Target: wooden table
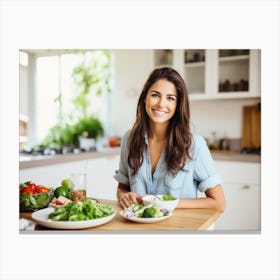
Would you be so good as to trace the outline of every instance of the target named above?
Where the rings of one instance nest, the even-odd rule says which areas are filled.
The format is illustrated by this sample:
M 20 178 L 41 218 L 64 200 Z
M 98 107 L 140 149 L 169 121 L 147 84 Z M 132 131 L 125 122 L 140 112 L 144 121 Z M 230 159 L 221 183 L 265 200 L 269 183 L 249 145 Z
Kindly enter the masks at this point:
M 146 224 L 134 222 L 127 220 L 119 215 L 119 211 L 122 211 L 117 201 L 113 200 L 98 199 L 101 203 L 106 204 L 110 204 L 115 208 L 117 212 L 115 217 L 111 221 L 106 224 L 91 228 L 87 229 L 82 229 L 82 231 L 119 231 L 123 232 L 144 231 L 150 232 L 157 231 L 167 231 L 178 232 L 178 231 L 207 230 L 216 221 L 219 216 L 219 212 L 215 210 L 209 209 L 175 209 L 171 218 L 155 223 L 148 223 Z M 20 218 L 26 218 L 24 219 L 32 220 L 30 211 L 25 213 L 20 213 Z M 42 226 L 36 225 L 35 231 L 40 230 L 54 230 Z

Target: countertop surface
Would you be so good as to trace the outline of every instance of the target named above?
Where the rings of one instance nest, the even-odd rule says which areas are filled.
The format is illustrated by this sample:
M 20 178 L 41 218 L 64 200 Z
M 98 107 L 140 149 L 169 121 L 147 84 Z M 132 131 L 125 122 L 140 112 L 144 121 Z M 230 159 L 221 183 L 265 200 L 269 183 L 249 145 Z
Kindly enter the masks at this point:
M 112 231 L 131 232 L 135 231 L 139 232 L 164 231 L 180 232 L 185 231 L 191 231 L 206 230 L 213 225 L 213 223 L 217 220 L 219 216 L 219 212 L 215 210 L 209 209 L 175 209 L 172 216 L 165 220 L 159 222 L 153 223 L 139 223 L 127 220 L 118 213 L 122 210 L 117 201 L 113 200 L 98 199 L 101 203 L 105 204 L 109 204 L 113 206 L 116 210 L 116 215 L 110 222 L 96 227 L 84 229 L 78 231 Z M 20 213 L 20 218 L 28 219 L 32 221 L 31 212 L 24 213 Z M 49 230 L 54 231 L 54 230 L 39 225 L 35 225 L 35 231 L 44 231 Z M 27 233 L 31 231 L 19 231 L 22 233 Z M 55 230 L 56 231 L 62 231 L 60 230 Z
M 19 168 L 22 169 L 30 168 L 49 165 L 55 164 L 66 163 L 73 161 L 79 161 L 92 159 L 104 157 L 111 157 L 118 156 L 120 153 L 120 147 L 115 147 L 117 148 L 105 148 L 99 151 L 83 152 L 75 154 L 71 153 L 66 154 L 50 155 L 27 155 L 29 154 L 21 155 L 19 157 Z
M 93 159 L 103 157 L 114 157 L 120 155 L 120 146 L 115 148 L 105 148 L 101 150 L 92 152 L 84 152 L 76 154 L 62 154 L 51 156 L 44 156 L 40 155 L 36 156 L 32 155 L 19 155 L 19 168 L 22 169 L 44 166 L 55 164 L 65 163 L 73 161 L 77 161 Z M 211 152 L 214 160 L 229 161 L 251 162 L 256 163 L 261 163 L 261 155 L 251 154 L 243 154 L 239 152 L 231 151 L 221 151 L 215 150 Z
M 257 154 L 244 154 L 237 151 L 228 151 L 216 150 L 212 150 L 211 153 L 213 157 L 214 160 L 229 161 L 251 162 L 260 163 L 261 161 L 261 155 Z

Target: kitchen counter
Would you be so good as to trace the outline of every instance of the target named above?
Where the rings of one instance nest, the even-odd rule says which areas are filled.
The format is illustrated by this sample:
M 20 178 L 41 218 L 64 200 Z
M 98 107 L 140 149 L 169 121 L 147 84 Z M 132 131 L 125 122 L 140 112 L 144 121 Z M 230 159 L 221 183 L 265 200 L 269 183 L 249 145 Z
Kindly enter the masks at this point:
M 244 154 L 237 151 L 231 151 L 215 150 L 211 150 L 211 154 L 212 154 L 214 160 L 229 161 L 251 162 L 256 163 L 260 163 L 261 161 L 261 155 L 257 154 Z
M 49 155 L 20 155 L 19 160 L 19 168 L 22 169 L 44 166 L 55 164 L 65 163 L 75 161 L 79 161 L 99 158 L 106 157 L 108 158 L 113 157 L 120 154 L 120 147 L 115 147 L 117 148 L 105 148 L 101 150 L 97 151 L 87 152 L 83 152 L 75 154 L 70 153 L 68 154 L 60 154 L 51 156 Z
M 109 200 L 99 199 L 100 202 L 104 204 L 110 204 L 115 208 L 117 212 L 115 217 L 109 222 L 100 226 L 87 229 L 83 229 L 78 231 L 92 231 L 97 232 L 104 231 L 119 232 L 117 231 L 126 232 L 135 232 L 133 231 L 142 232 L 148 232 L 169 231 L 176 232 L 206 230 L 210 228 L 218 218 L 220 213 L 215 210 L 211 209 L 175 209 L 172 216 L 165 220 L 155 223 L 138 223 L 127 220 L 119 215 L 121 208 L 116 200 Z M 55 231 L 51 229 L 41 226 L 37 225 L 35 227 L 35 231 Z M 24 218 L 30 220 L 32 220 L 30 211 L 25 213 L 20 213 L 20 218 Z M 30 231 L 19 231 L 22 233 L 30 233 Z M 56 231 L 62 231 L 60 230 L 54 230 Z
M 19 158 L 19 168 L 24 169 L 55 164 L 65 163 L 75 161 L 87 160 L 92 159 L 106 157 L 108 158 L 116 156 L 120 154 L 120 146 L 115 148 L 105 148 L 101 150 L 92 152 L 83 152 L 76 154 L 62 154 L 51 156 L 46 156 L 40 155 L 36 156 L 32 155 L 21 155 Z M 241 154 L 240 152 L 230 151 L 223 151 L 213 150 L 211 152 L 214 160 L 229 161 L 254 162 L 261 162 L 261 156 L 253 154 Z

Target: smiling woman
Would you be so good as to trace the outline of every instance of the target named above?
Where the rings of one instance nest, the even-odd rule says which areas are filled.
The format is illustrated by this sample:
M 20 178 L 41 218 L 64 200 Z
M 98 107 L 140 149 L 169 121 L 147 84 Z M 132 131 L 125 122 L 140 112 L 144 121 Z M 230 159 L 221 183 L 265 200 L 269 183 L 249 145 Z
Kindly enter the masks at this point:
M 114 177 L 118 182 L 117 198 L 122 208 L 127 208 L 133 203 L 142 203 L 144 198 L 148 194 L 170 195 L 179 199 L 178 208 L 211 208 L 223 213 L 225 206 L 225 200 L 221 184 L 221 178 L 215 167 L 213 159 L 203 137 L 190 131 L 190 111 L 187 90 L 184 80 L 176 70 L 168 67 L 154 69 L 149 76 L 143 88 L 137 104 L 137 118 L 131 130 L 127 131 L 122 140 L 119 168 Z M 206 197 L 202 198 L 197 197 L 198 191 L 205 193 Z

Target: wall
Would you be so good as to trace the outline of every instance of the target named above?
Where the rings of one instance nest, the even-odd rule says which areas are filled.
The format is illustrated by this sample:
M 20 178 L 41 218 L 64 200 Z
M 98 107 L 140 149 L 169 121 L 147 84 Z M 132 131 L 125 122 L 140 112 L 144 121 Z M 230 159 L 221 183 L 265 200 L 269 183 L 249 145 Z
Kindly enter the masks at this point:
M 257 104 L 259 101 L 259 99 L 232 99 L 228 100 L 216 100 L 192 101 L 190 102 L 191 112 L 191 117 L 192 129 L 205 137 L 211 137 L 211 133 L 215 130 L 217 138 L 220 138 L 226 136 L 230 138 L 241 138 L 242 132 L 242 110 L 243 106 Z
M 121 136 L 132 126 L 135 120 L 137 101 L 143 86 L 153 68 L 153 54 L 152 50 L 115 50 L 114 73 L 115 73 L 114 80 L 114 88 L 112 104 L 113 118 L 113 122 L 114 134 Z

